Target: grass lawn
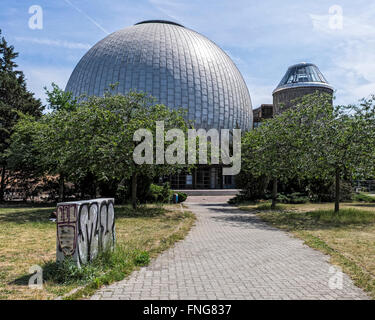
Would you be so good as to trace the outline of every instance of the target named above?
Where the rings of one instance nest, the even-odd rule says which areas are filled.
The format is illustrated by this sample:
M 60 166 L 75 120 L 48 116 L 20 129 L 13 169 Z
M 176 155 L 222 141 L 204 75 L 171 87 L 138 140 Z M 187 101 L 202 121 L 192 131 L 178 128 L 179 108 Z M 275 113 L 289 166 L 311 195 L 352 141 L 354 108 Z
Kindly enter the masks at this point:
M 290 232 L 305 241 L 305 243 L 311 247 L 330 255 L 332 263 L 341 267 L 343 271 L 351 277 L 356 285 L 367 291 L 372 298 L 375 299 L 375 203 L 343 203 L 338 214 L 333 213 L 333 204 L 313 204 L 309 203 L 305 204 L 279 204 L 277 210 L 271 211 L 269 203 L 261 203 L 257 205 L 246 205 L 240 206 L 240 209 L 248 210 L 254 212 L 261 218 L 276 227 Z
M 68 293 L 73 289 L 80 288 L 76 293 L 68 298 L 82 298 L 91 295 L 99 286 L 122 279 L 141 266 L 147 265 L 150 259 L 171 246 L 177 241 L 183 239 L 193 224 L 195 219 L 192 213 L 185 211 L 180 205 L 154 206 L 141 207 L 138 211 L 134 211 L 128 206 L 115 206 L 116 226 L 116 251 L 106 263 L 98 263 L 83 269 L 77 276 L 77 270 L 70 271 L 73 276 L 74 280 L 57 281 L 55 277 L 61 270 L 50 276 L 56 268 L 55 260 L 56 248 L 56 224 L 48 220 L 50 213 L 56 208 L 52 207 L 38 207 L 14 206 L 0 207 L 0 299 L 52 299 Z M 29 268 L 34 265 L 39 265 L 43 267 L 43 278 L 47 279 L 42 290 L 28 288 Z

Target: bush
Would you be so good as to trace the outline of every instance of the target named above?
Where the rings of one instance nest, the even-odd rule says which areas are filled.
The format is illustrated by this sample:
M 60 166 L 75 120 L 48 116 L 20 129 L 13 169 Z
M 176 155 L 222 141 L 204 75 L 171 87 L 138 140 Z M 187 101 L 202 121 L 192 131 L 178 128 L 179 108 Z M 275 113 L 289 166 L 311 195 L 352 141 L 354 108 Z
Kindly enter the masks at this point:
M 162 203 L 170 203 L 168 202 L 172 201 L 173 193 L 174 193 L 173 190 L 170 189 L 170 186 L 169 182 L 166 182 L 163 184 L 161 196 L 162 197 L 161 200 Z
M 331 179 L 327 180 L 312 180 L 308 182 L 307 189 L 310 201 L 315 202 L 331 202 L 335 200 L 335 185 L 334 180 Z M 340 201 L 348 201 L 352 199 L 353 192 L 351 183 L 347 181 L 340 181 Z
M 149 193 L 147 197 L 147 198 L 153 202 L 160 202 L 162 195 L 163 187 L 155 184 L 151 184 L 149 189 Z
M 360 202 L 375 203 L 375 197 L 367 195 L 367 194 L 362 193 L 358 193 L 353 196 L 353 200 L 356 201 Z
M 123 246 L 116 246 L 115 251 L 108 251 L 98 256 L 95 260 L 83 265 L 79 268 L 72 259 L 66 259 L 62 262 L 48 262 L 43 267 L 44 278 L 46 281 L 50 281 L 61 284 L 86 284 L 100 279 L 101 283 L 111 282 L 114 280 L 120 280 L 135 266 L 145 266 L 149 264 L 150 260 L 150 254 L 146 251 L 141 251 L 136 249 L 130 250 Z
M 178 196 L 178 203 L 184 202 L 187 198 L 187 194 L 182 192 L 177 192 Z
M 247 201 L 252 201 L 262 199 L 264 199 L 267 188 L 270 181 L 265 177 L 255 177 L 252 175 L 242 171 L 236 176 L 236 184 L 237 188 L 241 189 L 240 194 L 238 195 L 232 200 L 233 204 L 242 202 Z
M 308 196 L 307 196 L 304 194 L 299 192 L 295 192 L 287 195 L 280 193 L 277 198 L 277 201 L 281 203 L 292 204 L 300 204 L 308 202 L 309 200 Z
M 173 194 L 173 190 L 171 190 L 168 181 L 161 186 L 155 184 L 151 184 L 148 191 L 146 198 L 146 202 L 147 201 L 154 203 L 168 203 L 172 200 Z
M 227 203 L 232 205 L 247 204 L 254 204 L 258 203 L 260 199 L 254 200 L 249 200 L 247 196 L 244 194 L 240 192 L 240 194 L 235 195 L 235 196 L 227 201 Z
M 54 262 L 49 262 L 43 266 L 44 277 L 47 281 L 51 281 L 56 283 L 65 284 L 71 284 L 76 283 L 81 284 L 86 283 L 92 280 L 101 274 L 103 270 L 97 266 L 92 263 L 82 265 L 80 269 L 72 259 L 65 259 L 62 263 Z

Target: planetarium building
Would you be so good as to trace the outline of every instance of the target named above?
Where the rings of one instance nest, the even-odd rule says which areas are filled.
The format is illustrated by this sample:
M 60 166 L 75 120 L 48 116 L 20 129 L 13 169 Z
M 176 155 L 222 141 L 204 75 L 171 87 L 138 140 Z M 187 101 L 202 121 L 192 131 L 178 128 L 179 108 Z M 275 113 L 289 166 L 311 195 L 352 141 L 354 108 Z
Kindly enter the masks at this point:
M 279 84 L 273 92 L 273 101 L 274 113 L 278 113 L 292 106 L 295 102 L 295 100 L 309 94 L 312 94 L 316 92 L 327 93 L 333 96 L 333 87 L 328 82 L 315 64 L 304 62 L 290 66 Z
M 167 21 L 152 20 L 141 22 L 113 33 L 100 41 L 89 50 L 79 62 L 69 79 L 66 90 L 71 92 L 77 97 L 83 94 L 100 96 L 112 84 L 118 83 L 115 93 L 125 94 L 131 90 L 143 91 L 155 97 L 158 103 L 164 104 L 172 109 L 181 107 L 187 110 L 187 120 L 193 120 L 195 128 L 211 128 L 224 129 L 240 128 L 245 131 L 252 127 L 252 107 L 249 92 L 241 74 L 229 56 L 213 42 L 196 32 L 176 23 Z
M 243 130 L 251 130 L 253 116 L 250 96 L 243 77 L 230 57 L 214 43 L 202 35 L 179 24 L 173 22 L 157 20 L 141 22 L 113 33 L 97 43 L 84 55 L 75 68 L 66 87 L 76 98 L 84 94 L 101 96 L 110 84 L 118 83 L 114 93 L 125 94 L 132 90 L 141 91 L 151 95 L 160 103 L 170 108 L 183 108 L 187 110 L 186 119 L 193 122 L 195 128 L 216 129 L 228 129 L 239 128 Z M 194 188 L 230 188 L 234 186 L 234 179 L 230 176 L 223 176 L 221 166 L 200 166 L 191 173 L 183 173 L 169 178 L 173 188 L 187 189 Z

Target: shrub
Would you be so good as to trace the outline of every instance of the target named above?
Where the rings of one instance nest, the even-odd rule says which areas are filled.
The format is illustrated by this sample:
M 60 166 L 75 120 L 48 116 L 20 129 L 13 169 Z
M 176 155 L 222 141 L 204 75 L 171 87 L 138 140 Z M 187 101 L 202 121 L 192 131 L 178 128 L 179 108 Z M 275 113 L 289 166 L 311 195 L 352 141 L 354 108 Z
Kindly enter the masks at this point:
M 149 264 L 150 260 L 150 254 L 146 251 L 141 251 L 137 249 L 130 250 L 123 246 L 116 246 L 115 251 L 108 251 L 98 256 L 95 260 L 83 265 L 79 268 L 72 259 L 67 259 L 62 262 L 48 262 L 43 267 L 44 279 L 55 283 L 66 284 L 85 284 L 100 279 L 101 283 L 109 282 L 105 279 L 119 280 L 123 279 L 124 275 L 135 266 L 145 266 Z
M 184 202 L 187 198 L 187 194 L 182 192 L 177 192 L 178 196 L 178 203 Z
M 317 202 L 331 202 L 335 200 L 335 183 L 330 179 L 328 180 L 312 180 L 308 182 L 307 189 L 307 193 L 308 191 L 310 201 Z M 347 201 L 352 199 L 352 194 L 353 192 L 352 187 L 350 182 L 346 181 L 341 181 L 340 184 L 341 188 L 340 193 L 340 201 Z
M 290 201 L 289 197 L 282 193 L 279 193 L 277 197 L 277 202 L 282 203 L 289 203 Z
M 353 200 L 355 201 L 362 202 L 375 203 L 375 197 L 367 195 L 367 194 L 362 193 L 358 193 L 353 196 Z
M 170 189 L 170 185 L 169 182 L 166 182 L 163 184 L 161 196 L 162 197 L 161 202 L 164 203 L 169 203 L 172 199 L 174 191 Z
M 149 185 L 149 189 L 146 197 L 146 201 L 152 202 L 155 203 L 168 203 L 172 200 L 173 194 L 173 190 L 171 190 L 168 181 L 161 186 L 154 184 Z
M 80 269 L 71 259 L 67 259 L 60 263 L 56 262 L 49 262 L 45 264 L 43 268 L 44 278 L 48 281 L 52 281 L 56 283 L 67 284 L 71 284 L 76 283 L 80 284 L 88 282 L 101 274 L 102 270 L 93 264 L 91 263 L 84 265 L 82 265 Z
M 263 199 L 265 195 L 269 181 L 266 177 L 260 176 L 262 177 L 255 177 L 252 175 L 242 171 L 236 176 L 236 184 L 237 188 L 241 189 L 240 194 L 236 196 L 233 200 L 236 203 L 247 201 Z
M 235 195 L 235 196 L 227 201 L 227 203 L 232 205 L 245 204 L 254 204 L 258 203 L 259 200 L 249 200 L 247 196 L 244 194 L 240 192 L 240 194 Z
M 155 184 L 151 184 L 149 190 L 148 199 L 149 199 L 153 202 L 160 202 L 162 197 L 162 195 L 163 187 Z
M 277 201 L 281 203 L 292 204 L 300 204 L 305 203 L 309 201 L 309 199 L 305 194 L 298 192 L 293 192 L 295 193 L 287 194 L 280 193 L 277 198 Z
M 290 194 L 290 202 L 288 203 L 295 204 L 300 204 L 308 202 L 309 200 L 308 196 L 304 194 L 299 192 L 295 192 L 295 193 Z

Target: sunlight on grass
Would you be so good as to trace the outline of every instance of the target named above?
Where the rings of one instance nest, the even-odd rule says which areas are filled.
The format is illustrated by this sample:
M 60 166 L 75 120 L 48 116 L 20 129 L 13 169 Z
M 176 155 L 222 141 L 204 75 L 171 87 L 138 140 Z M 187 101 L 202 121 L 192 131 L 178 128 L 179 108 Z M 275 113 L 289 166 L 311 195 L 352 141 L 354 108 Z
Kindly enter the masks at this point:
M 52 299 L 60 295 L 65 294 L 78 286 L 85 285 L 86 288 L 75 294 L 74 298 L 78 298 L 92 294 L 95 289 L 104 284 L 123 279 L 139 266 L 147 264 L 149 260 L 178 241 L 184 238 L 194 222 L 194 217 L 190 212 L 182 211 L 179 205 L 167 205 L 163 207 L 159 205 L 142 206 L 136 211 L 129 206 L 115 206 L 116 222 L 116 248 L 114 254 L 109 257 L 103 257 L 91 265 L 79 270 L 70 265 L 60 268 L 55 264 L 56 244 L 56 224 L 47 220 L 55 207 L 23 207 L 19 206 L 5 207 L 0 207 L 0 299 Z M 46 282 L 43 290 L 33 290 L 28 288 L 29 267 L 36 264 L 44 267 L 44 278 Z
M 318 210 L 308 213 L 310 215 L 315 219 L 323 222 L 339 224 L 358 224 L 375 223 L 375 213 L 370 211 L 362 210 L 351 208 L 345 208 L 336 213 L 332 210 Z

